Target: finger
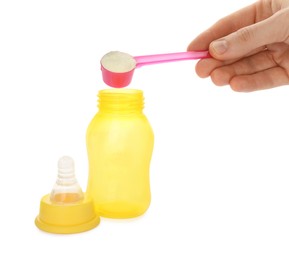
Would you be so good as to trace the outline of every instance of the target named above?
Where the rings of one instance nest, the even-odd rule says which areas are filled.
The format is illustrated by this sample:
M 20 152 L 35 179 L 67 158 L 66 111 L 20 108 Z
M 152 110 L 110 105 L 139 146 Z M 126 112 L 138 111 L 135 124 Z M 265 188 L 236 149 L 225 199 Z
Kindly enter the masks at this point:
M 203 59 L 196 63 L 196 72 L 199 77 L 204 78 L 208 77 L 215 69 L 226 65 L 232 64 L 238 61 L 240 59 L 227 60 L 223 61 L 217 60 L 213 58 L 209 58 L 211 59 Z M 264 51 L 264 50 L 263 46 L 262 48 L 259 48 L 249 53 L 246 57 L 252 56 L 256 54 L 257 53 Z
M 286 24 L 288 20 L 289 16 L 289 9 L 285 9 L 282 11 L 280 11 L 275 14 L 267 19 L 252 25 L 242 28 L 235 32 L 229 35 L 218 40 L 212 42 L 209 47 L 211 55 L 217 59 L 224 60 L 238 58 L 242 57 L 246 55 L 250 52 L 256 49 L 269 44 L 277 42 L 281 42 L 285 41 L 288 37 L 288 31 L 287 26 L 280 26 L 280 24 Z
M 236 76 L 253 74 L 277 66 L 277 65 L 270 51 L 264 51 L 257 54 L 245 58 L 229 65 L 226 65 L 215 69 L 211 74 L 212 81 L 218 86 L 228 85 L 232 78 Z
M 203 78 L 209 77 L 213 70 L 226 64 L 224 63 L 226 62 L 215 60 L 217 59 L 204 59 L 199 61 L 198 61 L 196 65 L 195 70 L 198 76 L 202 78 Z
M 250 92 L 254 91 L 267 89 L 284 85 L 286 85 L 289 83 L 289 79 L 288 75 L 285 70 L 280 67 L 275 67 L 270 69 L 263 71 L 250 75 L 244 75 L 233 77 L 230 82 L 230 85 L 233 90 L 239 92 Z
M 209 48 L 210 43 L 214 40 L 218 39 L 227 35 L 241 28 L 249 25 L 255 23 L 256 9 L 256 4 L 253 4 L 238 11 L 228 16 L 223 18 L 220 20 L 207 30 L 194 39 L 188 46 L 188 51 L 199 50 L 205 50 Z M 246 19 L 243 18 L 246 17 Z
M 207 59 L 202 59 L 197 62 L 196 67 L 196 72 L 199 77 L 204 78 L 209 77 L 213 70 L 214 70 L 219 67 L 226 66 L 224 65 L 232 64 L 239 60 L 240 59 L 224 60 L 224 61 L 213 59 L 215 58 L 211 58 Z M 261 47 L 249 53 L 244 57 L 248 57 L 256 54 L 265 50 L 267 50 L 262 47 Z

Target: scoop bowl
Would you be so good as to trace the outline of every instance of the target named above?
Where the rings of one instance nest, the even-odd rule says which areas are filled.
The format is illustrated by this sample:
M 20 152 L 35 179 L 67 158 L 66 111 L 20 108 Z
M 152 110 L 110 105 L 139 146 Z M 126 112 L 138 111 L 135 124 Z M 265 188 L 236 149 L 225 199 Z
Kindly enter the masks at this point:
M 134 73 L 134 69 L 131 70 L 126 72 L 114 72 L 110 71 L 103 66 L 101 65 L 102 76 L 103 80 L 108 86 L 116 88 L 122 88 L 128 86 L 131 82 Z

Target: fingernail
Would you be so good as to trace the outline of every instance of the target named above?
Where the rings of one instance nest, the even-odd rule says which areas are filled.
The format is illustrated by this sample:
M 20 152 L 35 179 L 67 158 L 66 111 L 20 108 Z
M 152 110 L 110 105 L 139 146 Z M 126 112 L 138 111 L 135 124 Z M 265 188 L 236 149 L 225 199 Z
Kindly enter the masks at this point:
M 211 43 L 211 48 L 212 46 L 213 50 L 215 53 L 220 55 L 225 53 L 226 52 L 228 48 L 228 44 L 226 40 L 218 40 L 216 41 L 215 41 Z

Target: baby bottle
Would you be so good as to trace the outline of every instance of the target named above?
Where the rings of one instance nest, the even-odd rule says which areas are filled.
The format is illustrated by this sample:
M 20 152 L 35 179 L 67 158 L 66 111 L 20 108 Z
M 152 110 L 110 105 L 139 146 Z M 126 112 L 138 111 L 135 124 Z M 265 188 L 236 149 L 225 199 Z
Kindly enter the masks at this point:
M 149 207 L 151 197 L 150 193 L 149 170 L 154 140 L 153 131 L 146 117 L 143 113 L 144 101 L 143 93 L 141 90 L 127 89 L 108 89 L 99 91 L 98 98 L 98 112 L 94 117 L 88 127 L 87 132 L 87 146 L 89 165 L 89 175 L 87 189 L 88 195 L 93 199 L 96 212 L 101 216 L 112 218 L 129 218 L 136 217 L 143 214 Z

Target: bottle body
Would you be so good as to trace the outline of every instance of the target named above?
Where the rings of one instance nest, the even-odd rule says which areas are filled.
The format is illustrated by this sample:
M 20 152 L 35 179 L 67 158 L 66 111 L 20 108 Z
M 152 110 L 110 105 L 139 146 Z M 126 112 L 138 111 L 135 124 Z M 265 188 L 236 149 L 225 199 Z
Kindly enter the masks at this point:
M 151 157 L 153 148 L 153 134 L 152 129 L 146 117 L 142 112 L 143 104 L 143 99 L 142 92 L 138 90 L 133 90 L 123 89 L 121 90 L 104 90 L 99 92 L 99 110 L 91 122 L 87 130 L 87 146 L 89 165 L 89 176 L 87 188 L 87 192 L 94 202 L 96 212 L 102 216 L 113 218 L 126 218 L 135 217 L 143 214 L 149 207 L 151 195 L 150 190 L 149 170 Z

